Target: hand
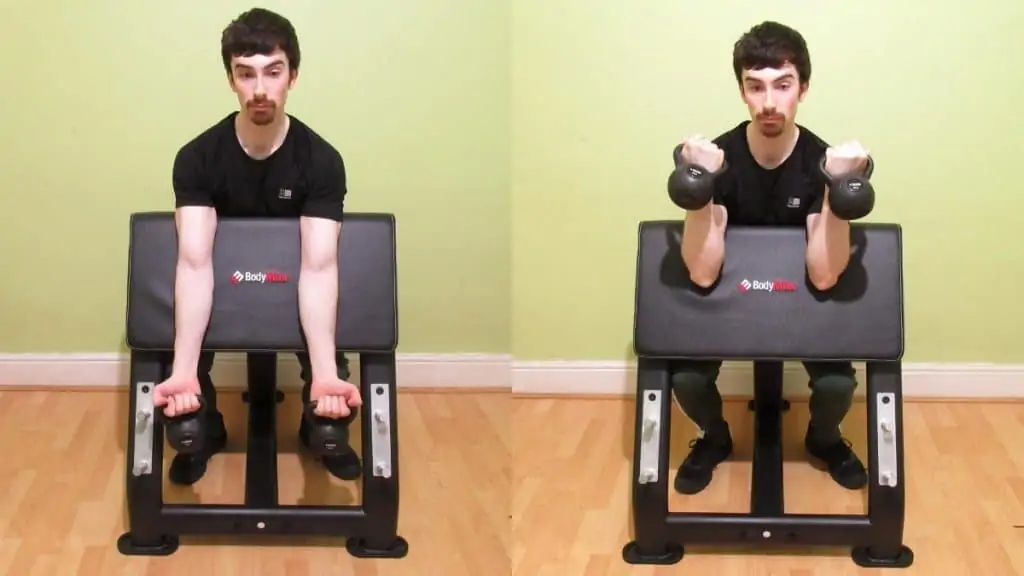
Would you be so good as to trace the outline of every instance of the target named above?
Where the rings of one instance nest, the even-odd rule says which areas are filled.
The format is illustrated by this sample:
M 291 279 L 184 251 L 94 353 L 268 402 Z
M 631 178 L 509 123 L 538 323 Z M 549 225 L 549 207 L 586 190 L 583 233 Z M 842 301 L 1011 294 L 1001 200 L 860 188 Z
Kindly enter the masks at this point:
M 856 173 L 863 173 L 867 168 L 869 152 L 862 147 L 859 142 L 853 141 L 829 148 L 826 152 L 825 170 L 833 177 L 838 177 Z
M 710 172 L 718 172 L 724 161 L 724 152 L 715 144 L 711 141 L 699 135 L 696 135 L 685 140 L 682 148 L 681 155 L 684 162 L 699 166 Z
M 358 387 L 337 377 L 315 380 L 311 383 L 310 399 L 317 402 L 314 413 L 319 416 L 330 418 L 343 418 L 351 414 L 351 407 L 357 407 L 363 405 Z
M 201 389 L 198 381 L 195 377 L 187 378 L 172 374 L 169 378 L 154 387 L 153 402 L 156 407 L 166 406 L 163 413 L 168 417 L 174 417 L 196 411 L 200 408 L 199 399 Z

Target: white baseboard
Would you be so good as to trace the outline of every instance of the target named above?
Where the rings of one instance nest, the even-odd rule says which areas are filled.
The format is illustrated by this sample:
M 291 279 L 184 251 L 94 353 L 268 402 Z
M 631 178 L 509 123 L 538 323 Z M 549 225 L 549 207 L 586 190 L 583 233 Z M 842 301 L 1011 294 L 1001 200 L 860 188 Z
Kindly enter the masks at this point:
M 904 363 L 902 372 L 904 398 L 1024 398 L 1024 365 L 1006 364 Z M 513 362 L 512 390 L 514 394 L 560 394 L 577 396 L 596 395 L 635 395 L 636 379 L 635 364 L 621 361 L 541 361 L 541 362 Z M 749 363 L 724 363 L 718 381 L 719 391 L 725 396 L 751 396 L 752 367 Z M 808 397 L 807 375 L 800 363 L 787 363 L 784 372 L 784 392 L 789 398 Z M 864 395 L 864 364 L 855 364 L 861 384 L 857 394 Z
M 635 392 L 635 363 L 621 361 L 512 361 L 511 356 L 498 354 L 398 354 L 396 359 L 398 388 L 510 389 L 513 394 L 536 395 L 605 396 L 611 395 L 632 396 Z M 128 355 L 112 353 L 78 354 L 0 354 L 0 387 L 124 387 L 129 379 Z M 903 394 L 908 398 L 1024 398 L 1024 364 L 903 363 Z M 240 354 L 218 354 L 212 374 L 219 389 L 242 389 L 245 385 L 244 356 Z M 722 395 L 750 396 L 751 363 L 724 363 L 718 382 Z M 808 396 L 806 373 L 799 363 L 787 363 L 783 385 L 787 396 L 797 398 Z M 278 365 L 278 381 L 283 389 L 296 389 L 299 385 L 299 367 L 293 355 L 281 353 Z M 353 380 L 358 382 L 358 359 L 354 355 L 351 360 Z M 856 365 L 862 383 L 864 365 Z M 857 393 L 863 394 L 866 387 L 862 385 Z
M 125 387 L 130 379 L 128 354 L 106 353 L 79 354 L 0 354 L 0 386 L 72 388 L 79 387 Z M 511 388 L 511 356 L 496 354 L 398 354 L 396 358 L 397 381 L 399 388 L 468 388 Z M 225 354 L 217 354 L 211 375 L 218 389 L 244 389 L 246 369 L 243 354 Z M 294 355 L 281 353 L 278 362 L 278 382 L 281 389 L 296 389 L 300 387 L 300 369 Z M 359 365 L 357 355 L 351 355 L 350 366 L 354 383 L 359 381 Z

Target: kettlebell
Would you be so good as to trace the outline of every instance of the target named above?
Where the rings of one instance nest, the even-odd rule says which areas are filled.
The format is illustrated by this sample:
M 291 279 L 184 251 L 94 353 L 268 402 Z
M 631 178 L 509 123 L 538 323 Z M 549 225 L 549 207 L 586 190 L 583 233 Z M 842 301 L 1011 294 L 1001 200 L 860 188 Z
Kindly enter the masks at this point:
M 873 171 L 873 161 L 869 156 L 868 165 L 864 174 L 849 174 L 835 178 L 825 170 L 826 156 L 823 155 L 819 166 L 820 170 L 827 180 L 829 188 L 829 205 L 833 214 L 840 219 L 848 221 L 857 220 L 866 216 L 873 210 L 875 199 L 875 193 L 870 181 L 870 177 Z
M 205 443 L 205 421 L 206 403 L 203 395 L 198 395 L 199 407 L 196 411 L 173 417 L 166 416 L 161 409 L 159 413 L 162 417 L 168 443 L 180 454 L 194 454 L 203 450 Z
M 701 209 L 711 201 L 713 196 L 715 179 L 728 168 L 724 161 L 719 171 L 713 173 L 698 165 L 684 162 L 675 168 L 670 175 L 667 184 L 668 193 L 672 202 L 681 208 L 688 211 Z
M 358 407 L 350 407 L 351 412 L 348 416 L 338 419 L 317 415 L 314 411 L 317 405 L 316 401 L 307 402 L 304 412 L 304 418 L 308 421 L 310 433 L 309 437 L 311 450 L 319 456 L 337 456 L 349 451 L 349 434 L 348 425 L 358 416 Z

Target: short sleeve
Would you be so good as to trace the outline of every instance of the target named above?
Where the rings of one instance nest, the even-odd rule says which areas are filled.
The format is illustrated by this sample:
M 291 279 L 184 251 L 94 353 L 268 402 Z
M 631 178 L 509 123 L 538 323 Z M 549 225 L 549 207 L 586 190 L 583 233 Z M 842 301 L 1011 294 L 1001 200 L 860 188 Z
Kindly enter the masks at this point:
M 203 165 L 200 157 L 194 148 L 194 144 L 190 143 L 179 150 L 174 159 L 172 171 L 172 185 L 175 196 L 175 207 L 193 206 L 214 207 L 213 195 L 205 183 L 203 176 Z
M 346 171 L 343 158 L 337 151 L 331 149 L 322 161 L 316 163 L 310 181 L 310 190 L 302 208 L 302 216 L 330 219 L 342 222 L 344 211 L 344 201 L 347 194 L 347 182 Z

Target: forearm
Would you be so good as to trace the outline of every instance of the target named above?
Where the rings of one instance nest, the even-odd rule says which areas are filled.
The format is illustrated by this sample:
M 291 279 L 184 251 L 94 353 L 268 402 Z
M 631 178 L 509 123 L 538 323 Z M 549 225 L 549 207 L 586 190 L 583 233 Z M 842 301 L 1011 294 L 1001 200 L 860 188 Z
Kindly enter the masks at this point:
M 194 376 L 197 372 L 199 358 L 212 308 L 214 282 L 212 261 L 196 264 L 185 261 L 179 261 L 176 270 L 174 302 L 175 335 L 172 374 Z
M 724 259 L 725 243 L 725 210 L 710 203 L 703 208 L 688 212 L 685 221 L 682 242 L 682 257 L 692 281 L 702 287 L 708 288 L 717 280 Z
M 321 265 L 303 264 L 300 274 L 298 288 L 300 319 L 307 343 L 313 378 L 337 377 L 335 332 L 336 328 L 338 289 L 338 272 L 336 258 Z
M 808 235 L 806 259 L 809 278 L 814 286 L 821 291 L 831 289 L 845 270 L 849 262 L 851 249 L 850 244 L 850 222 L 838 218 L 832 214 L 826 195 L 825 201 L 820 215 Z

